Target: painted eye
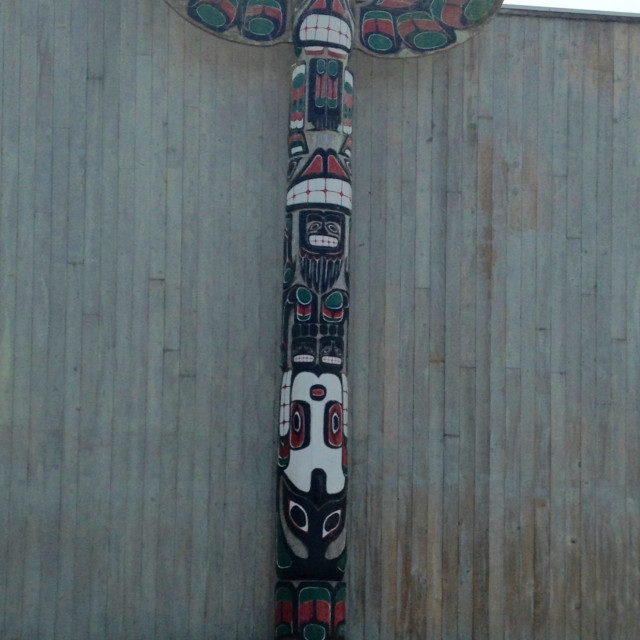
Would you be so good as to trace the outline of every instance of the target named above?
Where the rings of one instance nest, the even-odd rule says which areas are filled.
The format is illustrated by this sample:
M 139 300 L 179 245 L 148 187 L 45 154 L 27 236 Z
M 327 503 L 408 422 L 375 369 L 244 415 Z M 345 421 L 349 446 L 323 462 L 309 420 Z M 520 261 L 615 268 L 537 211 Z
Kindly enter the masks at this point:
M 316 233 L 321 230 L 323 224 L 319 221 L 311 221 L 307 223 L 307 232 L 310 234 Z
M 342 405 L 338 402 L 333 402 L 327 403 L 325 410 L 325 437 L 327 445 L 333 448 L 338 448 L 342 446 L 342 432 L 343 418 Z
M 334 222 L 327 222 L 325 226 L 326 226 L 327 231 L 331 234 L 335 236 L 339 236 L 340 234 L 341 229 L 339 224 Z
M 296 527 L 304 532 L 308 532 L 309 528 L 309 522 L 307 514 L 303 507 L 293 500 L 289 499 L 289 503 L 288 506 L 290 519 Z
M 324 538 L 333 532 L 339 527 L 341 520 L 341 516 L 342 510 L 338 509 L 330 514 L 326 517 L 323 524 L 323 528 L 322 537 Z
M 291 425 L 290 436 L 291 449 L 299 449 L 305 446 L 307 439 L 308 407 L 305 402 L 295 401 L 291 405 L 291 418 L 290 423 Z

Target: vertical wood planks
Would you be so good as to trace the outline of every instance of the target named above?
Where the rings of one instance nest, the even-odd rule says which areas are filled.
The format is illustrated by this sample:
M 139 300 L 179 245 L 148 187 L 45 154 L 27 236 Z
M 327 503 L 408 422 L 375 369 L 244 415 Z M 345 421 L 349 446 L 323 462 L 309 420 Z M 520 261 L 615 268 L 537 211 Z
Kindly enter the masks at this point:
M 533 434 L 532 477 L 534 553 L 533 566 L 534 579 L 533 594 L 533 637 L 547 637 L 551 635 L 550 617 L 553 601 L 550 594 L 552 566 L 550 562 L 551 544 L 550 518 L 551 504 L 551 463 L 550 459 L 551 423 L 551 297 L 552 277 L 551 230 L 554 213 L 553 186 L 554 152 L 553 137 L 555 128 L 553 119 L 555 86 L 554 79 L 555 57 L 541 56 L 540 52 L 555 49 L 554 24 L 540 19 L 537 32 L 537 43 L 531 47 L 539 57 L 537 80 L 537 116 L 534 129 L 536 157 L 531 168 L 538 177 L 531 187 L 533 229 L 537 230 L 534 247 L 535 259 L 532 269 L 535 273 L 535 309 L 531 315 L 534 322 L 533 366 L 535 395 L 533 413 Z
M 489 39 L 477 48 L 478 82 L 477 110 L 476 189 L 475 197 L 476 219 L 475 245 L 472 249 L 476 255 L 475 290 L 476 311 L 474 324 L 476 377 L 475 399 L 476 403 L 475 440 L 475 511 L 473 591 L 474 607 L 473 629 L 478 638 L 486 639 L 491 637 L 491 537 L 491 447 L 492 431 L 490 417 L 491 384 L 490 377 L 491 325 L 491 299 L 492 277 L 495 255 L 493 244 L 494 232 L 491 219 L 493 208 L 492 177 L 493 171 L 493 150 L 491 135 L 494 123 L 490 115 L 493 111 L 493 93 L 488 72 L 493 53 L 493 42 Z
M 415 148 L 415 184 L 411 187 L 415 192 L 416 213 L 415 218 L 414 261 L 414 323 L 413 388 L 412 480 L 411 585 L 409 594 L 411 617 L 408 638 L 419 638 L 427 627 L 432 596 L 429 580 L 429 541 L 435 537 L 429 526 L 430 510 L 435 501 L 430 501 L 429 492 L 430 452 L 429 439 L 430 409 L 429 405 L 430 361 L 429 339 L 430 313 L 429 307 L 430 297 L 429 280 L 431 205 L 429 194 L 431 190 L 433 129 L 432 121 L 433 59 L 425 59 L 417 62 L 416 95 L 416 108 L 414 129 L 418 143 Z M 418 175 L 424 177 L 418 181 Z
M 349 558 L 347 569 L 349 630 L 357 636 L 366 636 L 365 629 L 371 621 L 371 597 L 376 591 L 376 585 L 371 583 L 368 558 L 369 546 L 367 541 L 366 526 L 370 497 L 369 466 L 372 461 L 368 456 L 370 431 L 366 426 L 369 422 L 369 403 L 368 366 L 353 366 L 358 362 L 369 363 L 368 337 L 372 320 L 369 309 L 371 292 L 370 265 L 375 259 L 371 250 L 371 213 L 374 200 L 372 190 L 374 183 L 371 178 L 374 168 L 371 156 L 377 142 L 373 134 L 377 111 L 373 102 L 358 99 L 362 93 L 371 93 L 373 84 L 372 71 L 374 66 L 371 57 L 354 55 L 350 59 L 350 66 L 354 74 L 354 124 L 358 132 L 357 143 L 354 147 L 354 173 L 353 178 L 354 200 L 351 229 L 352 236 L 351 249 L 351 294 L 350 321 L 359 323 L 362 339 L 355 341 L 350 333 L 348 369 L 350 392 L 350 413 L 360 416 L 349 432 L 349 501 L 348 540 Z
M 582 600 L 580 569 L 581 545 L 581 510 L 580 497 L 581 471 L 580 368 L 581 346 L 578 328 L 581 315 L 580 259 L 582 226 L 581 216 L 582 196 L 580 186 L 581 182 L 582 124 L 584 117 L 582 104 L 584 73 L 584 30 L 573 26 L 569 32 L 569 70 L 567 111 L 573 116 L 568 118 L 567 143 L 567 207 L 566 256 L 567 282 L 565 312 L 567 332 L 565 337 L 566 401 L 565 422 L 567 434 L 564 445 L 564 465 L 566 472 L 566 494 L 565 513 L 567 550 L 566 555 L 566 577 L 564 593 L 565 613 L 565 633 L 568 637 L 581 633 L 581 614 Z
M 507 512 L 505 490 L 507 422 L 506 404 L 507 394 L 506 348 L 507 296 L 506 284 L 507 266 L 506 242 L 508 221 L 507 192 L 507 164 L 505 159 L 507 139 L 508 76 L 507 71 L 508 31 L 496 35 L 490 69 L 494 69 L 491 86 L 493 96 L 492 123 L 493 148 L 490 155 L 492 162 L 492 174 L 485 184 L 485 192 L 490 192 L 491 220 L 490 248 L 492 264 L 490 290 L 490 367 L 489 371 L 490 403 L 489 412 L 491 433 L 490 438 L 490 505 L 489 624 L 490 638 L 500 638 L 505 636 L 506 623 L 504 609 L 507 590 L 507 570 L 505 520 Z
M 366 341 L 366 348 L 357 348 L 357 334 L 353 324 L 350 325 L 350 340 L 355 354 L 364 351 L 368 354 L 366 369 L 367 373 L 366 383 L 368 400 L 366 414 L 366 422 L 359 427 L 367 429 L 366 441 L 367 489 L 366 493 L 367 511 L 367 522 L 381 522 L 385 519 L 382 504 L 383 460 L 384 446 L 382 437 L 383 431 L 383 377 L 384 365 L 382 356 L 383 344 L 381 339 L 384 329 L 384 288 L 380 283 L 384 281 L 382 272 L 385 261 L 384 226 L 383 221 L 386 213 L 383 207 L 373 205 L 369 211 L 370 252 L 368 282 L 368 304 L 366 308 L 368 319 L 368 332 L 361 338 Z M 383 565 L 383 528 L 379 527 L 366 538 L 364 625 L 364 636 L 378 640 L 381 636 L 382 583 L 386 577 L 381 570 Z M 371 181 L 369 186 L 373 203 L 386 202 L 386 182 L 383 178 L 386 165 L 386 156 L 381 150 L 380 137 L 372 134 L 369 161 L 371 169 Z M 375 95 L 382 91 L 383 81 L 380 72 L 371 61 L 365 68 L 370 69 L 371 87 Z M 376 105 L 373 109 L 371 128 L 373 134 L 384 120 L 381 116 L 386 110 Z M 358 215 L 357 202 L 354 201 L 354 218 Z M 355 369 L 351 360 L 350 370 Z M 354 422 L 354 430 L 358 428 Z
M 14 477 L 22 462 L 14 456 L 12 439 L 20 437 L 13 416 L 15 368 L 16 346 L 14 341 L 17 319 L 15 314 L 16 298 L 16 285 L 18 198 L 19 94 L 15 89 L 19 84 L 19 68 L 12 53 L 19 50 L 20 14 L 17 2 L 6 2 L 0 8 L 0 25 L 2 25 L 1 109 L 0 116 L 0 166 L 2 185 L 0 192 L 0 296 L 4 302 L 0 309 L 0 491 L 3 498 L 0 503 L 0 591 L 3 595 L 3 610 L 0 614 L 0 632 L 6 635 L 19 633 L 20 616 L 19 591 L 15 589 L 16 566 L 21 556 L 18 547 L 21 537 L 21 526 L 14 516 L 16 492 Z
M 565 513 L 570 502 L 568 480 L 571 474 L 564 456 L 569 444 L 566 405 L 566 372 L 567 342 L 565 338 L 568 322 L 566 315 L 567 281 L 566 247 L 567 227 L 568 126 L 570 118 L 568 110 L 569 88 L 569 42 L 556 23 L 554 29 L 554 45 L 557 51 L 553 67 L 551 108 L 553 113 L 551 142 L 552 146 L 552 185 L 550 216 L 550 252 L 548 268 L 549 288 L 550 355 L 549 366 L 550 373 L 549 426 L 550 433 L 549 452 L 549 574 L 549 633 L 565 638 L 569 575 L 566 551 L 571 546 L 567 543 L 569 535 Z
M 444 503 L 444 443 L 445 421 L 444 395 L 445 387 L 445 283 L 446 196 L 445 183 L 441 178 L 446 172 L 446 120 L 445 116 L 446 98 L 447 64 L 433 64 L 430 148 L 431 189 L 428 195 L 430 211 L 429 238 L 423 241 L 429 243 L 429 340 L 422 348 L 428 349 L 429 365 L 428 410 L 428 442 L 429 448 L 427 493 L 429 501 L 426 545 L 428 550 L 427 569 L 428 593 L 426 607 L 427 635 L 438 637 L 443 631 L 443 608 L 444 586 L 442 578 L 445 501 Z
M 399 269 L 401 281 L 398 304 L 400 337 L 397 358 L 403 380 L 398 392 L 398 416 L 399 442 L 410 442 L 413 437 L 414 398 L 412 381 L 415 346 L 415 260 L 413 251 L 400 252 L 401 258 Z M 417 140 L 413 137 L 417 115 L 417 65 L 406 65 L 400 73 L 403 84 L 401 118 L 403 144 L 400 151 L 401 195 L 399 202 L 400 217 L 398 238 L 401 246 L 411 246 L 415 239 L 415 218 L 416 204 L 414 187 L 416 183 L 416 152 Z M 410 595 L 414 578 L 412 551 L 412 536 L 398 536 L 397 554 L 398 579 L 397 588 L 397 613 L 395 631 L 397 637 L 410 637 L 412 626 L 411 618 L 413 611 Z M 413 448 L 401 447 L 398 452 L 398 495 L 397 520 L 400 530 L 411 531 L 413 524 Z
M 385 170 L 380 177 L 385 183 L 382 212 L 385 217 L 385 224 L 374 231 L 381 236 L 383 245 L 384 265 L 383 271 L 377 273 L 375 279 L 383 295 L 380 306 L 383 322 L 382 334 L 383 340 L 379 353 L 381 359 L 383 382 L 381 393 L 382 406 L 381 477 L 380 487 L 381 497 L 381 520 L 389 514 L 388 524 L 382 528 L 380 565 L 382 601 L 386 603 L 380 610 L 380 638 L 396 634 L 396 622 L 401 604 L 398 598 L 401 581 L 399 568 L 398 537 L 402 521 L 398 522 L 401 506 L 399 495 L 399 445 L 402 440 L 402 426 L 399 419 L 400 408 L 399 401 L 402 378 L 399 363 L 401 273 L 401 254 L 400 249 L 401 229 L 402 193 L 401 183 L 402 137 L 396 134 L 396 126 L 401 125 L 402 103 L 402 73 L 401 62 L 392 61 L 387 71 L 386 83 L 390 90 L 388 103 L 380 110 L 383 115 L 383 140 L 385 162 L 378 165 Z
M 625 436 L 626 468 L 624 493 L 626 500 L 628 520 L 628 529 L 626 533 L 625 546 L 629 551 L 629 566 L 639 567 L 639 550 L 633 543 L 640 534 L 640 505 L 638 505 L 636 489 L 640 482 L 640 471 L 632 460 L 637 459 L 640 450 L 640 437 L 637 427 L 640 411 L 639 399 L 636 392 L 639 382 L 640 344 L 638 340 L 638 327 L 634 320 L 640 312 L 640 292 L 635 274 L 640 266 L 640 260 L 637 221 L 633 204 L 640 198 L 640 180 L 637 175 L 640 164 L 640 155 L 638 150 L 639 134 L 638 128 L 633 124 L 640 115 L 638 101 L 640 87 L 633 80 L 640 71 L 640 35 L 637 29 L 629 29 L 629 155 L 627 165 L 633 173 L 625 183 L 625 189 L 628 199 L 626 220 L 629 227 L 627 266 L 627 352 L 625 366 L 627 376 L 626 389 L 627 403 Z M 627 590 L 630 598 L 633 602 L 640 586 L 640 570 L 636 569 L 627 574 Z M 637 608 L 628 610 L 626 625 L 637 626 L 640 622 L 640 615 Z

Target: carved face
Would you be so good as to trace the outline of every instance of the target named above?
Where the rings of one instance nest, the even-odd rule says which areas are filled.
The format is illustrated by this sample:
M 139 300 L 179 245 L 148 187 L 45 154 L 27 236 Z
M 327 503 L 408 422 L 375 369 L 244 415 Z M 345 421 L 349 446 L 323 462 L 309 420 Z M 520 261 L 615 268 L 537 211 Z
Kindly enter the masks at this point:
M 345 248 L 348 242 L 347 219 L 343 213 L 324 210 L 306 209 L 295 213 L 298 217 L 297 234 L 294 240 L 298 247 L 298 259 L 299 277 L 312 289 L 318 293 L 323 294 L 335 286 L 340 287 L 345 286 L 347 275 L 346 271 L 347 263 L 345 256 Z M 343 275 L 345 280 L 340 280 Z
M 344 250 L 345 222 L 343 214 L 317 210 L 305 210 L 300 212 L 300 243 L 301 249 L 311 254 L 336 255 L 342 254 Z
M 318 375 L 308 371 L 301 371 L 292 377 L 291 386 L 283 390 L 281 436 L 288 435 L 289 451 L 288 463 L 285 469 L 285 474 L 295 489 L 305 494 L 311 494 L 313 477 L 319 486 L 314 489 L 322 494 L 334 495 L 339 493 L 345 488 L 346 476 L 343 464 L 343 449 L 346 449 L 346 417 L 343 408 L 343 386 L 344 378 L 328 372 Z
M 335 327 L 325 324 L 319 324 L 320 336 L 299 335 L 304 328 L 294 324 L 291 350 L 293 371 L 314 370 L 319 366 L 325 371 L 339 373 L 343 370 L 344 360 L 344 340 L 342 327 Z M 317 325 L 312 325 L 308 329 L 316 329 L 317 334 Z M 333 329 L 336 335 L 329 333 Z
M 300 337 L 293 337 L 292 342 L 292 362 L 294 369 L 301 370 L 314 368 L 317 364 L 317 338 L 313 337 L 304 336 Z
M 330 149 L 317 148 L 305 164 L 296 162 L 291 166 L 289 175 L 290 185 L 287 195 L 287 210 L 307 208 L 311 205 L 339 211 L 350 213 L 352 209 L 352 190 L 350 180 L 349 167 L 343 163 L 336 152 Z
M 343 577 L 345 565 L 346 531 L 345 526 L 346 504 L 346 492 L 343 491 L 332 498 L 318 489 L 313 498 L 303 492 L 297 491 L 287 479 L 285 474 L 281 474 L 279 482 L 278 497 L 278 527 L 280 539 L 280 556 L 287 558 L 287 562 L 280 562 L 279 573 L 280 577 L 338 579 Z
M 320 339 L 320 362 L 323 367 L 328 370 L 341 370 L 344 363 L 344 341 L 341 337 L 335 336 L 327 336 Z
M 347 290 L 335 289 L 320 297 L 306 286 L 295 286 L 285 291 L 283 298 L 283 331 L 282 342 L 285 367 L 288 363 L 295 372 L 304 371 L 343 373 L 346 326 L 349 302 Z

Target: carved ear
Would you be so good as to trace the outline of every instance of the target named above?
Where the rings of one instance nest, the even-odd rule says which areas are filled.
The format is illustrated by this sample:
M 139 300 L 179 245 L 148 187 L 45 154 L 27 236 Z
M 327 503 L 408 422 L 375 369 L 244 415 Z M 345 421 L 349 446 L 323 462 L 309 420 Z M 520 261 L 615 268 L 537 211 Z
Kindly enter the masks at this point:
M 372 55 L 388 57 L 413 57 L 438 52 L 464 42 L 476 33 L 482 25 L 496 13 L 502 4 L 502 0 L 433 0 L 429 3 L 422 0 L 373 0 L 356 3 L 356 28 L 358 35 L 354 40 L 355 46 L 361 50 Z
M 286 0 L 165 0 L 176 12 L 195 25 L 210 33 L 222 38 L 244 44 L 261 45 L 270 45 L 291 42 L 291 17 L 293 13 L 293 0 L 290 5 Z

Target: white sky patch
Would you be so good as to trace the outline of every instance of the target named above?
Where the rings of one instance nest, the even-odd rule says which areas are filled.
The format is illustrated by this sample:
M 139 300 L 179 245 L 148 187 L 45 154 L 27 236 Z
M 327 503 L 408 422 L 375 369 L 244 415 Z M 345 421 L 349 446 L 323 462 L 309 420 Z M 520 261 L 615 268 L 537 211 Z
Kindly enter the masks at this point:
M 604 0 L 505 0 L 504 5 L 506 7 L 521 8 L 526 7 L 555 10 L 556 11 L 568 10 L 573 11 L 584 11 L 590 13 L 640 15 L 640 0 Z

